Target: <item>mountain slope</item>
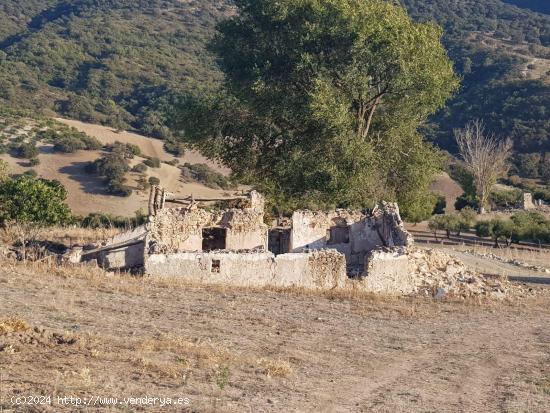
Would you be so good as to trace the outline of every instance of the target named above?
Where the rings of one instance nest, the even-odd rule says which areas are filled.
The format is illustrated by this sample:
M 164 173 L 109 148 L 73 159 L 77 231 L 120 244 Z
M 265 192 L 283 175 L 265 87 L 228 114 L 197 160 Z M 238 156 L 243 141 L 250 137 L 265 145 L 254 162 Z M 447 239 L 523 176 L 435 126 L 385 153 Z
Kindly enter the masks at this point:
M 505 0 L 506 3 L 512 4 L 522 8 L 530 9 L 530 10 L 546 14 L 550 14 L 550 2 L 547 0 Z
M 514 140 L 516 152 L 550 152 L 550 117 L 548 111 L 550 107 L 550 17 L 512 6 L 496 0 L 475 1 L 469 0 L 454 1 L 442 0 L 402 0 L 414 19 L 435 21 L 445 29 L 444 41 L 457 70 L 463 77 L 461 90 L 442 112 L 433 117 L 433 126 L 426 133 L 441 147 L 455 151 L 452 129 L 461 127 L 469 120 L 476 118 L 484 119 L 489 129 L 501 137 L 510 137 Z
M 17 105 L 55 108 L 60 113 L 87 121 L 101 121 L 120 127 L 132 126 L 150 134 L 162 134 L 160 108 L 176 91 L 219 80 L 220 76 L 214 67 L 212 60 L 204 51 L 204 44 L 211 34 L 215 22 L 230 13 L 231 9 L 214 1 L 200 1 L 156 0 L 150 1 L 110 0 L 46 1 L 41 3 L 30 0 L 7 0 L 0 8 L 0 27 L 4 27 L 0 40 L 0 98 Z
M 3 0 L 0 4 L 0 102 L 11 106 L 53 110 L 67 117 L 124 128 L 132 127 L 150 136 L 165 138 L 171 135 L 164 125 L 164 109 L 175 101 L 180 92 L 203 88 L 221 81 L 222 77 L 206 47 L 216 22 L 234 13 L 230 0 Z M 415 20 L 436 21 L 445 29 L 444 42 L 463 80 L 462 90 L 432 121 L 425 131 L 427 136 L 443 148 L 454 151 L 452 130 L 475 118 L 483 118 L 490 129 L 500 136 L 512 136 L 517 152 L 550 152 L 550 16 L 530 11 L 529 7 L 544 12 L 546 2 L 522 0 L 400 0 Z

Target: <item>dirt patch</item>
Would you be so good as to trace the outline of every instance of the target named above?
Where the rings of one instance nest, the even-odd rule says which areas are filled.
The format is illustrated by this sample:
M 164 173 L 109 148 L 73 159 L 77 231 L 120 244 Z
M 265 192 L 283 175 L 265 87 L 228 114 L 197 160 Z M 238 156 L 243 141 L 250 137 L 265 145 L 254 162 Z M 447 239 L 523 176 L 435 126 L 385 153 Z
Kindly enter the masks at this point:
M 29 334 L 42 344 L 32 344 L 14 334 L 9 340 L 17 351 L 0 353 L 3 382 L 0 406 L 5 410 L 14 409 L 9 400 L 13 394 L 27 395 L 127 397 L 143 395 L 190 398 L 189 410 L 200 412 L 274 411 L 437 412 L 474 411 L 478 412 L 513 411 L 547 412 L 550 407 L 550 296 L 546 295 L 509 302 L 467 300 L 463 302 L 415 298 L 392 298 L 365 296 L 345 297 L 333 293 L 303 293 L 293 290 L 263 290 L 201 287 L 170 280 L 156 281 L 102 273 L 86 268 L 63 268 L 17 264 L 0 266 L 0 320 L 10 315 L 27 322 L 31 329 Z M 115 411 L 182 412 L 178 406 L 118 407 L 103 405 L 93 411 Z M 44 412 L 74 412 L 76 407 L 56 405 L 39 407 Z M 59 344 L 51 339 L 56 332 L 66 340 L 77 339 L 73 344 Z

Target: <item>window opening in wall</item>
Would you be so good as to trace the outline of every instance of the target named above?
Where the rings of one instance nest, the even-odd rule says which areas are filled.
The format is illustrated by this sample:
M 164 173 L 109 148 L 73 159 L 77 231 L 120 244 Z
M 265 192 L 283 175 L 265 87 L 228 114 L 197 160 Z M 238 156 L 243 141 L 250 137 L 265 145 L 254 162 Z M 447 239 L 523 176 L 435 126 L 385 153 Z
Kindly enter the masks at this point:
M 350 226 L 341 227 L 337 226 L 338 227 L 333 227 L 328 230 L 328 235 L 327 245 L 348 244 L 350 241 Z
M 224 228 L 213 227 L 215 228 L 207 228 L 203 229 L 202 234 L 203 241 L 202 242 L 202 250 L 206 252 L 210 251 L 219 250 L 225 250 L 226 246 L 227 230 Z

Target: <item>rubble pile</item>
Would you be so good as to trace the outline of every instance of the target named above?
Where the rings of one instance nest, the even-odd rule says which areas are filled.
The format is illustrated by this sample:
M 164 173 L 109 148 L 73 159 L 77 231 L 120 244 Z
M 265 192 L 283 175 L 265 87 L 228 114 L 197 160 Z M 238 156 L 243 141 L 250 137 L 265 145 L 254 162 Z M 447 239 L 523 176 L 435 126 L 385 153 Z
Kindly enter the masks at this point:
M 443 298 L 447 296 L 463 297 L 484 296 L 495 298 L 503 298 L 518 292 L 523 288 L 512 285 L 507 279 L 494 277 L 490 278 L 479 274 L 465 266 L 463 262 L 443 252 L 430 249 L 425 250 L 412 248 L 409 252 L 409 266 L 416 288 L 416 293 L 431 295 L 437 298 Z

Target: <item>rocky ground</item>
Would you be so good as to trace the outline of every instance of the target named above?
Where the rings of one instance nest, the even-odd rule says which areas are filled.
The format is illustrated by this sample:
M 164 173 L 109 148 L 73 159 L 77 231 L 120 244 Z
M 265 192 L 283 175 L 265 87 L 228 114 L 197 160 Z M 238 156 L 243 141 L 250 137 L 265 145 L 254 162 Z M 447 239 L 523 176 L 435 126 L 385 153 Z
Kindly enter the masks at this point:
M 27 412 L 119 411 L 146 412 L 186 411 L 209 412 L 219 411 L 420 412 L 546 412 L 550 410 L 550 295 L 543 292 L 534 296 L 495 300 L 480 296 L 465 299 L 401 298 L 376 297 L 332 292 L 316 294 L 297 291 L 249 290 L 186 285 L 176 280 L 156 280 L 106 274 L 93 267 L 56 267 L 45 262 L 28 264 L 10 262 L 0 262 L 0 410 Z M 122 399 L 142 396 L 180 398 L 185 406 L 136 405 Z M 14 399 L 29 396 L 43 396 L 41 406 L 14 405 Z M 95 407 L 70 405 L 70 395 L 98 403 Z

